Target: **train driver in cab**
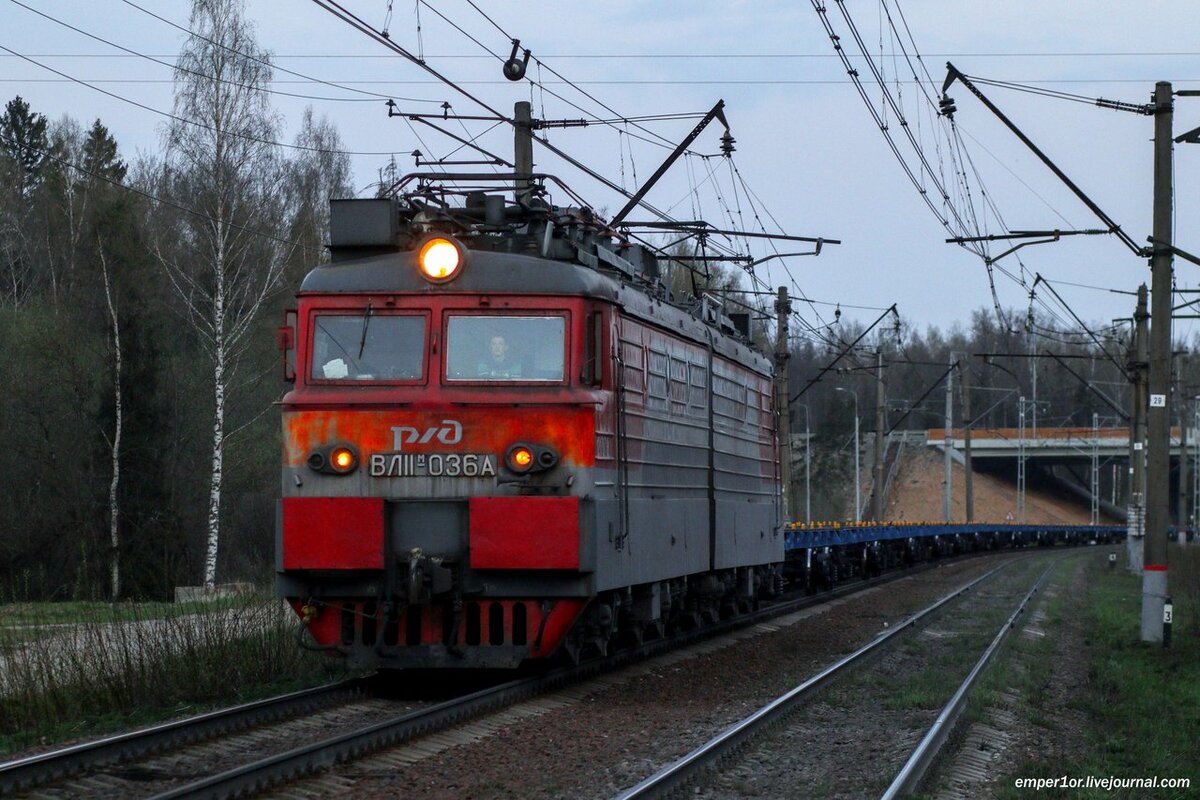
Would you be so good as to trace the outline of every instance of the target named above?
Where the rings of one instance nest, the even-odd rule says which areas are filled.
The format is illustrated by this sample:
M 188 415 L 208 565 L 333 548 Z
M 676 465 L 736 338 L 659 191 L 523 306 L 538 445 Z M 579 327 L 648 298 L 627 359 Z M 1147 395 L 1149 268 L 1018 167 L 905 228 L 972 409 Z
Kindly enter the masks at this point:
M 477 367 L 477 373 L 479 378 L 506 379 L 522 378 L 522 366 L 510 353 L 506 337 L 500 334 L 495 334 L 490 337 L 486 357 L 480 361 Z

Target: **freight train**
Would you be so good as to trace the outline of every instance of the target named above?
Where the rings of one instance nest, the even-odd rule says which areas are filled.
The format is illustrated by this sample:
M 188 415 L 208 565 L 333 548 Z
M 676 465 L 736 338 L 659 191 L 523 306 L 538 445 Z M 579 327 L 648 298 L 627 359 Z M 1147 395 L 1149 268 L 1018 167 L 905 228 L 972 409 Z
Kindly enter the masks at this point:
M 282 400 L 283 471 L 277 530 L 277 586 L 318 646 L 342 652 L 352 663 L 380 667 L 512 667 L 561 652 L 605 651 L 615 639 L 660 636 L 669 628 L 730 614 L 781 588 L 784 542 L 770 359 L 752 345 L 747 316 L 735 318 L 706 296 L 678 303 L 666 286 L 661 255 L 615 231 L 585 207 L 555 207 L 546 201 L 546 176 L 532 176 L 521 195 L 490 191 L 479 176 L 416 175 L 390 198 L 331 202 L 331 261 L 307 274 L 280 338 L 295 387 Z
M 754 345 L 749 316 L 728 314 L 709 296 L 676 297 L 667 286 L 666 258 L 582 207 L 555 207 L 546 200 L 548 176 L 522 176 L 511 194 L 483 181 L 493 176 L 413 175 L 391 197 L 331 202 L 331 261 L 308 273 L 278 338 L 294 388 L 282 399 L 283 467 L 277 529 L 277 588 L 300 616 L 302 637 L 358 666 L 381 668 L 512 668 L 561 654 L 571 658 L 737 615 L 791 582 L 815 589 L 852 577 L 970 549 L 1049 542 L 1092 535 L 1085 531 L 822 528 L 784 526 L 771 360 Z

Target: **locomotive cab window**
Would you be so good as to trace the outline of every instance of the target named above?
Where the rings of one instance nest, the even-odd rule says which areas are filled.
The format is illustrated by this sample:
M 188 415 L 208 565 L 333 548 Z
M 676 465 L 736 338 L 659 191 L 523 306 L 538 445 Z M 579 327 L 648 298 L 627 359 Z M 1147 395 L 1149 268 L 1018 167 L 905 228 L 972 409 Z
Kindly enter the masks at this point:
M 424 316 L 372 313 L 369 307 L 365 312 L 353 314 L 317 314 L 313 319 L 311 378 L 318 381 L 374 381 L 387 382 L 420 380 L 423 376 L 426 325 Z
M 452 315 L 448 317 L 446 340 L 446 378 L 452 381 L 526 382 L 562 382 L 565 376 L 566 320 L 563 316 Z

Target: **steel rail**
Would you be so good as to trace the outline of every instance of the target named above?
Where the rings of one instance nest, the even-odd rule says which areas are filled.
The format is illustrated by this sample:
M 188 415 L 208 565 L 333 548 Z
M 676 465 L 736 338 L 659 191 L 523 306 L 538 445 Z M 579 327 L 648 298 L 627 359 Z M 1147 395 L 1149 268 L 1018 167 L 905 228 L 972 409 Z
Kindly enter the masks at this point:
M 1004 640 L 1014 627 L 1017 619 L 1022 613 L 1049 573 L 1059 563 L 1056 558 L 1044 571 L 1002 627 L 953 696 L 944 707 L 924 737 L 883 795 L 881 800 L 893 800 L 898 797 L 915 794 L 930 767 L 935 762 L 967 704 L 969 693 Z
M 691 780 L 793 709 L 798 702 L 822 686 L 846 668 L 858 662 L 942 607 L 1015 562 L 1014 560 L 1000 565 L 957 589 L 821 671 L 740 721 L 734 724 L 704 744 L 630 788 L 614 796 L 613 800 L 641 800 L 654 797 L 664 797 L 682 788 Z
M 680 636 L 648 642 L 638 648 L 574 666 L 555 669 L 543 675 L 509 682 L 485 689 L 355 731 L 312 743 L 181 786 L 155 796 L 153 800 L 173 800 L 177 798 L 229 798 L 263 790 L 270 786 L 357 758 L 382 748 L 396 745 L 446 729 L 461 722 L 594 675 L 710 638 L 915 574 L 947 561 L 934 561 L 915 569 L 897 570 L 876 578 L 849 583 L 830 591 L 772 605 Z M 992 572 L 1007 566 L 1011 561 L 995 568 Z
M 310 711 L 339 693 L 351 694 L 365 691 L 365 679 L 357 678 L 210 712 L 11 761 L 0 764 L 0 795 L 40 785 L 82 772 L 168 749 L 283 717 Z

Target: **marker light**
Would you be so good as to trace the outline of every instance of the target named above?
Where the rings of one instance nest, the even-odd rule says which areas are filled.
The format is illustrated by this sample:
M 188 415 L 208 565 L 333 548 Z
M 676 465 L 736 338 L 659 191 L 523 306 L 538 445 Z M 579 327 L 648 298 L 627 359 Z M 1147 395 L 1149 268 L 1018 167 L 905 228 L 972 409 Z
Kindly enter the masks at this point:
M 507 455 L 508 466 L 515 472 L 527 472 L 533 464 L 534 460 L 534 455 L 531 449 L 522 445 L 518 445 L 511 448 Z
M 441 238 L 433 238 L 426 242 L 419 251 L 418 262 L 423 276 L 430 281 L 439 282 L 449 281 L 456 276 L 462 264 L 462 254 L 458 246 L 449 239 Z
M 307 459 L 307 466 L 317 473 L 340 475 L 347 475 L 355 471 L 358 466 L 358 455 L 356 450 L 353 446 L 345 444 L 336 444 L 320 447 L 311 452 Z
M 351 449 L 344 447 L 336 447 L 330 454 L 329 462 L 334 471 L 341 473 L 346 473 L 352 470 L 356 465 L 356 458 L 354 453 Z

